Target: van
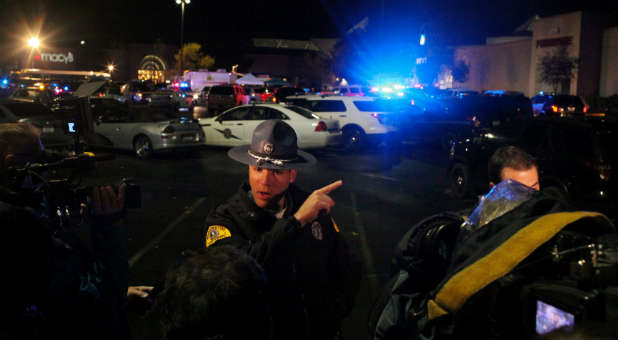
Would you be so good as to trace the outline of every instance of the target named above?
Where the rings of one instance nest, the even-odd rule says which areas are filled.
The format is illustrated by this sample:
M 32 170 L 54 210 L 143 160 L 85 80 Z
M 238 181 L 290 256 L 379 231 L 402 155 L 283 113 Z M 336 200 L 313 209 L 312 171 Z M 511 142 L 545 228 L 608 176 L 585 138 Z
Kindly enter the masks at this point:
M 235 84 L 231 85 L 217 85 L 212 87 L 208 95 L 208 111 L 209 115 L 222 112 L 232 107 L 241 105 L 248 102 L 247 97 L 245 94 L 243 87 Z

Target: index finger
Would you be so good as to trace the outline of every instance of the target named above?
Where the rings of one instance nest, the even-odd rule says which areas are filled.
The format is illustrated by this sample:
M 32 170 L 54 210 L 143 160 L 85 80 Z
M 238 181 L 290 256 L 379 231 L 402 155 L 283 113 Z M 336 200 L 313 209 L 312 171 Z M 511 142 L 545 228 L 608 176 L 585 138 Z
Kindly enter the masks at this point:
M 323 194 L 328 194 L 333 191 L 337 189 L 342 186 L 343 183 L 342 180 L 338 180 L 328 185 L 316 190 L 318 192 L 325 193 Z

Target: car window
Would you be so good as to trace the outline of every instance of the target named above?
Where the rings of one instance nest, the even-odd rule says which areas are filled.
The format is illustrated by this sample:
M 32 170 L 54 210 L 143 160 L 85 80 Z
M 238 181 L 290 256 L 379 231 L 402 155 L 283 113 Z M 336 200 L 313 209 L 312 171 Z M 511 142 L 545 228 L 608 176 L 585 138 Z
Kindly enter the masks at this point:
M 5 103 L 4 105 L 16 116 L 20 118 L 27 117 L 31 117 L 51 115 L 53 114 L 50 109 L 41 104 L 35 103 Z
M 353 88 L 355 87 L 349 89 L 350 91 L 350 93 L 357 94 L 361 93 L 360 92 L 358 88 Z
M 576 96 L 555 96 L 554 98 L 554 102 L 556 105 L 563 106 L 581 106 L 583 105 L 580 98 Z
M 346 88 L 341 88 L 340 91 L 341 94 L 346 94 L 348 93 L 348 89 Z
M 340 100 L 316 100 L 312 101 L 308 101 L 308 109 L 314 112 L 346 112 L 346 108 L 344 103 Z
M 220 120 L 226 121 L 233 120 L 249 120 L 250 118 L 250 111 L 251 107 L 240 107 L 228 112 L 224 114 L 220 117 Z
M 251 115 L 251 119 L 254 120 L 259 120 L 280 119 L 287 119 L 287 116 L 276 110 L 271 108 L 257 106 L 252 108 Z
M 303 107 L 297 106 L 292 105 L 287 107 L 288 109 L 293 111 L 297 113 L 306 118 L 311 119 L 319 119 L 319 117 L 314 114 L 309 110 Z
M 299 107 L 309 108 L 310 106 L 309 102 L 306 99 L 302 98 L 295 98 L 287 100 L 287 103 L 296 106 L 301 106 Z
M 113 99 L 107 100 L 91 100 L 91 110 L 95 116 L 102 115 L 106 115 L 113 111 L 124 112 L 128 112 L 128 106 Z
M 135 122 L 158 122 L 178 118 L 178 116 L 172 111 L 167 110 L 163 109 L 143 108 L 138 108 L 140 109 L 135 109 L 132 113 L 134 123 Z
M 234 90 L 233 87 L 229 86 L 218 86 L 211 88 L 210 93 L 212 95 L 232 95 L 234 94 Z
M 101 122 L 106 123 L 124 123 L 129 121 L 129 116 L 130 116 L 128 111 L 112 110 L 106 109 L 102 115 L 100 115 Z
M 366 112 L 379 112 L 386 111 L 385 102 L 371 101 L 354 101 L 353 103 L 359 111 Z

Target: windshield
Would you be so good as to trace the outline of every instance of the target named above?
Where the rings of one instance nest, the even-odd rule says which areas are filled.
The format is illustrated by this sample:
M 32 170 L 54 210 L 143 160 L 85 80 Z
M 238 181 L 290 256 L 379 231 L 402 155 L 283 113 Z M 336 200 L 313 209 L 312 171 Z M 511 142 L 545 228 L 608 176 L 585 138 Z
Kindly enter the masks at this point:
M 133 112 L 134 121 L 139 122 L 156 122 L 179 118 L 181 116 L 170 110 L 161 109 L 157 108 L 135 108 Z

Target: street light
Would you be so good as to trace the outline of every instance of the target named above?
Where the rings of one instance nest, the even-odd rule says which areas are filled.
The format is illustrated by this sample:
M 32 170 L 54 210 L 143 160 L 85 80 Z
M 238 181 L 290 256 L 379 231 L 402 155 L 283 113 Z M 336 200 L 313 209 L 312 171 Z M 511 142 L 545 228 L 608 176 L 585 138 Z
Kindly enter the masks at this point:
M 30 48 L 30 51 L 28 59 L 30 60 L 30 68 L 33 68 L 33 52 L 34 50 L 39 48 L 40 44 L 40 41 L 38 37 L 30 37 L 27 43 Z
M 184 16 L 185 4 L 190 4 L 191 0 L 176 0 L 176 3 L 181 6 L 181 27 L 180 48 L 180 70 L 181 76 L 182 78 L 183 70 L 183 50 L 184 20 Z

